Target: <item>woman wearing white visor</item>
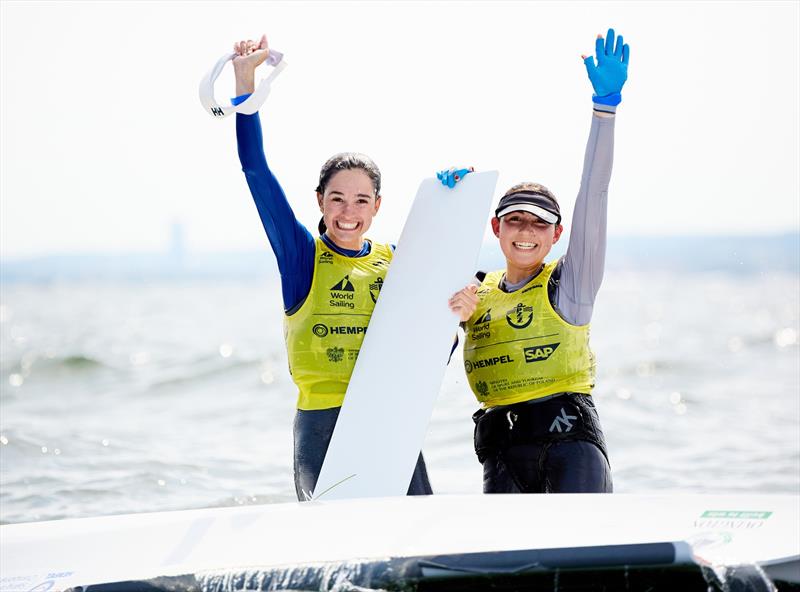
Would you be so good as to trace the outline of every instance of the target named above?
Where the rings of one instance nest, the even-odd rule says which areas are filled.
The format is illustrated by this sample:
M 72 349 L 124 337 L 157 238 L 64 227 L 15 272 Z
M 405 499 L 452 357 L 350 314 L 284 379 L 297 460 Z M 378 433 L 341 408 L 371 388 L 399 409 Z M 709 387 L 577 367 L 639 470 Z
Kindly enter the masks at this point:
M 561 211 L 554 194 L 538 183 L 521 183 L 509 189 L 500 201 L 491 224 L 506 259 L 506 269 L 486 274 L 479 288 L 466 288 L 452 297 L 450 305 L 465 323 L 464 361 L 467 379 L 482 408 L 475 413 L 475 449 L 483 468 L 485 493 L 588 492 L 612 492 L 612 481 L 603 434 L 591 395 L 595 376 L 595 360 L 589 345 L 589 327 L 594 301 L 602 279 L 605 258 L 607 195 L 613 157 L 615 110 L 627 74 L 628 48 L 620 36 L 614 48 L 614 32 L 610 29 L 606 38 L 599 36 L 596 44 L 598 64 L 584 55 L 584 61 L 595 91 L 591 127 L 566 255 L 550 263 L 544 260 L 562 234 Z

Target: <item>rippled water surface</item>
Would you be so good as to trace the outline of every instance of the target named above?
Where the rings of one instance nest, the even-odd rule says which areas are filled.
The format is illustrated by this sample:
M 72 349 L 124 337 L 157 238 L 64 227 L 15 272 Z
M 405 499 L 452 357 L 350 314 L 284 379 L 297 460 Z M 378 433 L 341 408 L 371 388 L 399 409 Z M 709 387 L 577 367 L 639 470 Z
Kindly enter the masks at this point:
M 0 521 L 7 523 L 69 517 L 293 500 L 291 426 L 296 392 L 286 370 L 279 285 L 271 281 L 186 281 L 176 282 L 81 282 L 38 284 L 13 283 L 3 287 L 0 305 Z M 617 491 L 800 493 L 800 353 L 798 349 L 799 282 L 796 274 L 659 274 L 614 272 L 607 274 L 596 310 L 591 339 L 599 362 L 596 400 L 607 437 Z M 472 451 L 472 413 L 476 405 L 466 385 L 459 352 L 448 369 L 424 447 L 434 490 L 445 493 L 480 492 L 481 471 Z M 404 355 L 397 365 L 413 363 Z

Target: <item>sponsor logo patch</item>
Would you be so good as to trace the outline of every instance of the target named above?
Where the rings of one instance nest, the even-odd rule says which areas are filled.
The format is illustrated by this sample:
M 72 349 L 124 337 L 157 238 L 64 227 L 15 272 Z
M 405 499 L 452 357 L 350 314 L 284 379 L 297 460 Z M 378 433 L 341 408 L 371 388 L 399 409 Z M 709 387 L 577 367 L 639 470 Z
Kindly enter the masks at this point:
M 375 304 L 380 293 L 384 281 L 382 277 L 378 277 L 374 283 L 369 284 L 370 296 Z
M 355 290 L 353 285 L 349 278 L 349 275 L 345 275 L 337 284 L 330 288 L 331 291 L 337 291 L 354 292 Z
M 767 519 L 772 515 L 772 511 L 732 510 L 708 510 L 703 512 L 701 516 L 695 520 L 694 525 L 697 528 L 702 528 L 717 531 L 723 529 L 729 531 L 758 529 L 763 527 Z
M 326 354 L 329 361 L 333 362 L 337 362 L 337 363 L 342 361 L 344 356 L 344 349 L 339 347 L 331 347 L 326 350 Z
M 471 338 L 474 340 L 478 340 L 490 337 L 491 335 L 490 327 L 491 315 L 491 308 L 485 311 L 476 321 L 472 326 L 471 331 Z
M 541 361 L 546 360 L 553 354 L 560 344 L 561 343 L 555 343 L 538 346 L 529 347 L 523 349 L 526 363 L 538 362 Z
M 354 304 L 355 288 L 349 278 L 349 275 L 345 275 L 340 281 L 330 288 L 330 297 L 329 305 L 332 307 L 354 309 Z
M 322 338 L 331 335 L 358 335 L 363 334 L 367 331 L 367 326 L 330 326 L 319 323 L 312 326 L 312 331 L 315 336 Z
M 465 360 L 465 370 L 468 374 L 477 368 L 483 368 L 501 364 L 513 363 L 514 359 L 509 355 L 502 355 L 473 361 Z
M 515 329 L 523 329 L 529 326 L 533 319 L 533 307 L 525 305 L 521 302 L 513 308 L 507 311 L 506 316 L 506 320 L 511 327 Z

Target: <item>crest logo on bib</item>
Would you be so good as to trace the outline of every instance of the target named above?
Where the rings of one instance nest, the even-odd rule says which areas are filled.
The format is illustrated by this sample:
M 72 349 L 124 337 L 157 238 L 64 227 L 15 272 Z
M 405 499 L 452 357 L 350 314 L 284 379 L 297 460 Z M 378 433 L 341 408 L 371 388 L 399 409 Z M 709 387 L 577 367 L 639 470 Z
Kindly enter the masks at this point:
M 378 277 L 375 282 L 369 285 L 370 295 L 375 304 L 380 293 L 384 281 L 382 277 Z
M 529 326 L 533 319 L 533 306 L 527 306 L 520 302 L 506 313 L 506 320 L 511 327 L 515 329 L 523 329 Z

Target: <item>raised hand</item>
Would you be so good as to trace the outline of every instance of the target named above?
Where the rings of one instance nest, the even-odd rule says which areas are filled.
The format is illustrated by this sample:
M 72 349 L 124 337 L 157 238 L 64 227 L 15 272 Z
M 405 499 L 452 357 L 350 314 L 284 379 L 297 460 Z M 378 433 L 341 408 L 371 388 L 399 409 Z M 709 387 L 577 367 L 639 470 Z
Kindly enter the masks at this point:
M 234 44 L 234 51 L 237 55 L 233 58 L 234 66 L 252 68 L 253 70 L 267 59 L 269 52 L 266 34 L 263 34 L 259 41 L 249 40 L 243 40 Z
M 627 71 L 630 51 L 629 46 L 625 44 L 621 35 L 617 37 L 615 46 L 615 33 L 613 29 L 609 29 L 605 38 L 599 34 L 596 40 L 596 60 L 591 56 L 582 56 L 587 72 L 595 93 L 594 102 L 609 105 L 617 105 L 621 100 L 621 91 L 627 78 Z
M 234 44 L 234 51 L 236 54 L 233 59 L 233 63 L 236 80 L 236 95 L 239 96 L 246 94 L 253 93 L 255 88 L 255 71 L 256 67 L 264 62 L 269 55 L 269 50 L 266 36 L 264 33 L 258 42 L 251 40 L 243 40 Z

